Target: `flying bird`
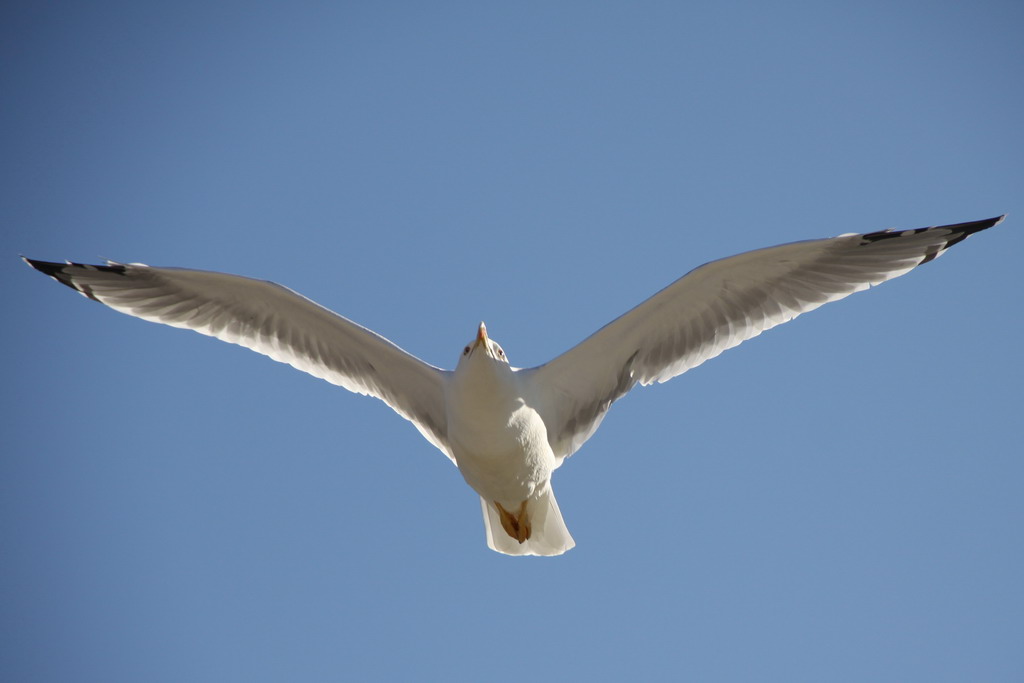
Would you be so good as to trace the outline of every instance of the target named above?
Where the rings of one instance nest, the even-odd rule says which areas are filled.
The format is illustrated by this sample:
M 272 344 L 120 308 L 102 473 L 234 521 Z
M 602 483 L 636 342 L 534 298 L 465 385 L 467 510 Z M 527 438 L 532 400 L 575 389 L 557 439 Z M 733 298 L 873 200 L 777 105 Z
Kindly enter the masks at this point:
M 700 266 L 546 364 L 526 369 L 512 367 L 502 347 L 489 336 L 484 322 L 460 352 L 455 370 L 444 370 L 421 361 L 385 338 L 278 284 L 224 273 L 111 262 L 101 265 L 24 260 L 33 268 L 122 313 L 212 336 L 253 350 L 349 390 L 383 400 L 449 458 L 480 497 L 488 547 L 509 555 L 560 555 L 576 545 L 562 518 L 551 484 L 552 473 L 592 436 L 612 404 L 635 386 L 667 381 L 732 347 L 796 316 L 903 274 L 936 258 L 951 246 L 1002 221 L 1003 216 L 979 221 L 907 230 L 888 230 L 792 243 L 751 251 Z

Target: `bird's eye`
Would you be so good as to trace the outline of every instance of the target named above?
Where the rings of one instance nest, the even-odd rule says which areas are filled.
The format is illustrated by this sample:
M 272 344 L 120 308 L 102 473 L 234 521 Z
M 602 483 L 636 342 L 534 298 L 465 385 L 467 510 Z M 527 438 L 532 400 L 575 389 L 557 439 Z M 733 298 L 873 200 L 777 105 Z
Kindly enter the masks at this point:
M 464 349 L 463 354 L 464 356 L 469 354 L 471 350 L 471 348 L 468 344 Z
M 503 349 L 502 350 L 499 346 L 497 349 L 498 356 L 504 358 L 505 355 Z

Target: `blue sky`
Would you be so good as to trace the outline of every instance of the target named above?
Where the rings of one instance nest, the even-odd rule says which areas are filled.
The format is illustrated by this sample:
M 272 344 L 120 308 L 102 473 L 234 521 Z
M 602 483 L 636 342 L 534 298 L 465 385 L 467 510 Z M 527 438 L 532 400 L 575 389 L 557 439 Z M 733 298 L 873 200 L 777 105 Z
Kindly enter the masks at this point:
M 8 293 L 0 497 L 0 680 L 147 681 L 688 679 L 706 681 L 1020 680 L 1024 675 L 1024 495 L 1020 342 L 1022 331 L 1024 7 L 1014 2 L 702 3 L 214 3 L 6 2 L 2 11 L 2 284 Z M 517 366 L 543 363 L 701 262 L 798 239 L 973 220 L 1009 212 L 1008 220 L 912 274 L 784 325 L 664 385 L 636 391 L 617 404 L 595 437 L 555 475 L 555 490 L 578 547 L 558 559 L 510 558 L 487 551 L 477 498 L 446 459 L 386 408 L 237 347 L 113 313 L 30 271 L 16 257 L 94 261 L 102 258 L 227 271 L 280 282 L 385 335 L 429 363 L 451 368 L 481 318 Z

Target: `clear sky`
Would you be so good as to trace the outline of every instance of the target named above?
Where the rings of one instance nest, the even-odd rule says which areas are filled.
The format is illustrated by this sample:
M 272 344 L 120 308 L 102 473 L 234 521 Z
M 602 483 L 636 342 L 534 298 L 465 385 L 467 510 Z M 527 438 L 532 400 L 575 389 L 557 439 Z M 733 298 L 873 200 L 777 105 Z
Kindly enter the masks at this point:
M 0 507 L 0 679 L 7 681 L 672 680 L 727 681 L 1018 681 L 1024 678 L 1024 441 L 1021 436 L 1024 218 L 1024 5 L 1018 2 L 514 2 L 14 2 L 0 9 L 3 283 L 6 309 Z M 121 316 L 27 269 L 17 258 L 119 260 L 227 271 L 280 282 L 383 334 L 430 363 L 451 368 L 481 319 L 519 367 L 543 363 L 700 263 L 761 246 L 846 233 L 967 221 L 1009 212 L 1008 220 L 907 276 L 780 326 L 667 384 L 635 391 L 616 405 L 595 437 L 555 474 L 555 491 L 578 548 L 557 559 L 507 558 L 486 549 L 478 499 L 448 461 L 387 408 L 230 344 Z

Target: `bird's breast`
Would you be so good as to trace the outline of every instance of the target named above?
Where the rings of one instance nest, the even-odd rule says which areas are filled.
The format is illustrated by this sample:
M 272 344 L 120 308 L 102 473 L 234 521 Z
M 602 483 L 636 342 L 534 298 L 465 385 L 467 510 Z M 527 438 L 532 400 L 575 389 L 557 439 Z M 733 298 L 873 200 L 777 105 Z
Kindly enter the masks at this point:
M 480 495 L 489 500 L 515 505 L 532 496 L 546 484 L 554 467 L 554 457 L 547 440 L 547 430 L 539 414 L 514 392 L 453 392 L 448 398 L 448 436 L 456 462 L 464 478 Z

